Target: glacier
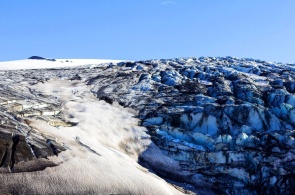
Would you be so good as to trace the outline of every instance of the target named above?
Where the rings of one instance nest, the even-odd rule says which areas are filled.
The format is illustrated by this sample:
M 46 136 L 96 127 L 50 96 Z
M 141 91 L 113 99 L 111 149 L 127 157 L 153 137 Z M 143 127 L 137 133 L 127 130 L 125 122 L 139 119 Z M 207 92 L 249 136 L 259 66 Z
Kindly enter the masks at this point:
M 1 71 L 1 91 L 4 95 L 8 88 L 14 97 L 22 97 L 27 101 L 48 101 L 49 108 L 25 108 L 21 110 L 12 109 L 10 102 L 4 109 L 14 123 L 24 133 L 28 132 L 30 127 L 26 121 L 35 120 L 48 120 L 44 115 L 53 111 L 62 111 L 52 115 L 50 120 L 60 120 L 55 123 L 70 128 L 77 128 L 77 124 L 73 119 L 75 113 L 67 117 L 63 111 L 66 105 L 57 95 L 63 82 L 69 82 L 68 86 L 84 85 L 69 92 L 74 102 L 92 95 L 91 101 L 104 101 L 110 105 L 118 104 L 125 109 L 132 109 L 135 113 L 134 117 L 139 120 L 139 125 L 147 129 L 147 135 L 142 136 L 151 140 L 150 145 L 140 151 L 136 156 L 137 162 L 168 181 L 172 181 L 190 186 L 196 193 L 205 191 L 211 194 L 294 194 L 295 176 L 295 152 L 295 64 L 285 64 L 247 58 L 229 57 L 194 57 L 169 59 L 134 61 L 106 61 L 99 63 L 94 61 L 83 66 L 59 67 L 42 66 L 43 69 L 34 69 L 42 60 L 29 60 L 34 62 L 33 69 L 22 68 L 19 62 L 17 68 L 0 63 L 0 67 L 5 66 Z M 21 142 L 27 147 L 26 154 L 33 150 L 42 158 L 53 155 L 52 146 L 58 155 L 65 153 L 69 150 L 66 144 L 61 144 L 55 141 L 54 136 L 50 135 L 51 146 L 46 141 L 48 137 L 32 130 L 32 135 L 21 137 Z M 46 86 L 53 82 L 58 82 L 50 92 L 45 93 L 42 85 Z M 132 154 L 129 144 L 124 143 L 123 153 Z M 15 166 L 22 161 L 26 161 L 37 158 L 30 154 L 29 159 L 15 161 Z M 82 107 L 77 108 L 77 112 L 88 112 Z M 47 110 L 39 115 L 39 109 Z M 141 142 L 136 139 L 131 139 L 135 142 Z M 7 166 L 13 170 L 13 166 Z

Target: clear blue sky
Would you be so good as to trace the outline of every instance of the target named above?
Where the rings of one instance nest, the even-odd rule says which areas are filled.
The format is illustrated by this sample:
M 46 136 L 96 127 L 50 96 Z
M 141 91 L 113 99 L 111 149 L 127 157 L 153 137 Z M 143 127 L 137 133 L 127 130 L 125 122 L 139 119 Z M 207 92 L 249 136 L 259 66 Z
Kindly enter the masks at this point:
M 225 56 L 248 57 L 271 61 L 295 63 L 295 0 L 164 0 L 0 0 L 0 61 L 23 59 L 35 55 L 51 58 L 92 58 L 125 59 L 133 60 L 201 56 Z

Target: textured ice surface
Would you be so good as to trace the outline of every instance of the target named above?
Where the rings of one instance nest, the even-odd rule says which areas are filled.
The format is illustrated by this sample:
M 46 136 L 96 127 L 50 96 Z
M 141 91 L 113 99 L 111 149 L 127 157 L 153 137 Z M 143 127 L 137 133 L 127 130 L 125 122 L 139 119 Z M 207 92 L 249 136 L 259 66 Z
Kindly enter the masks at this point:
M 253 59 L 240 59 L 233 57 L 204 57 L 200 58 L 183 58 L 114 63 L 110 64 L 93 64 L 82 67 L 54 69 L 50 70 L 2 71 L 1 78 L 3 90 L 8 89 L 10 85 L 16 86 L 22 83 L 27 86 L 35 93 L 30 86 L 37 84 L 46 83 L 53 79 L 59 81 L 69 81 L 86 85 L 90 93 L 96 98 L 105 101 L 110 104 L 117 102 L 122 106 L 132 108 L 137 111 L 136 116 L 149 131 L 152 140 L 161 150 L 145 150 L 139 157 L 139 162 L 148 167 L 161 176 L 178 181 L 190 183 L 196 187 L 204 187 L 230 194 L 254 194 L 261 193 L 294 194 L 293 188 L 295 179 L 293 171 L 295 167 L 294 159 L 295 115 L 294 101 L 295 83 L 294 64 L 271 63 Z M 75 94 L 71 101 L 76 101 L 85 96 L 86 92 L 74 88 L 70 93 Z M 80 105 L 76 109 L 76 113 L 83 113 L 90 109 Z M 126 154 L 130 153 L 128 145 L 123 144 Z M 56 88 L 51 91 L 58 94 L 60 89 Z M 85 123 L 91 123 L 94 119 L 90 117 Z M 81 143 L 86 143 L 79 135 Z M 89 151 L 96 150 L 90 147 Z M 110 122 L 110 128 L 114 122 Z

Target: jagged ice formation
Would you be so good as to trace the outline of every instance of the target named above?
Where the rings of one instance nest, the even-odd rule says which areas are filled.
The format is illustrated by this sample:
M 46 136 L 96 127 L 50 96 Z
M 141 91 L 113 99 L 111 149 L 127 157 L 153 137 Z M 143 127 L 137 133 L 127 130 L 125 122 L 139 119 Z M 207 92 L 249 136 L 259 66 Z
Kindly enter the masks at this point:
M 238 59 L 233 57 L 219 58 L 188 58 L 165 60 L 156 60 L 122 63 L 118 66 L 108 66 L 94 77 L 88 79 L 87 84 L 93 86 L 92 90 L 98 98 L 111 102 L 116 100 L 123 105 L 140 110 L 139 117 L 143 121 L 142 125 L 149 129 L 154 141 L 166 155 L 178 161 L 183 171 L 189 172 L 190 174 L 180 178 L 187 182 L 201 186 L 210 183 L 209 187 L 222 189 L 224 193 L 236 194 L 241 193 L 281 193 L 290 194 L 294 193 L 293 187 L 295 180 L 294 174 L 295 158 L 294 153 L 295 99 L 294 64 L 269 63 L 261 60 L 245 59 Z M 152 167 L 161 174 L 168 175 L 167 170 L 163 171 L 161 167 Z

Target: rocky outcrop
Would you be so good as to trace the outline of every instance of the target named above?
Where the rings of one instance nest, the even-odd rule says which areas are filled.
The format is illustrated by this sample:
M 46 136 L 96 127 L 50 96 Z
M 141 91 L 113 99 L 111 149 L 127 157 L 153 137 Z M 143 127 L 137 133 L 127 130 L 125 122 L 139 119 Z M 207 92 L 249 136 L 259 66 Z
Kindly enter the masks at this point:
M 0 91 L 1 96 L 0 100 L 0 172 L 11 172 L 34 171 L 46 168 L 46 166 L 53 166 L 55 165 L 49 162 L 36 164 L 34 167 L 21 166 L 17 166 L 22 162 L 34 161 L 40 159 L 46 158 L 50 156 L 57 155 L 59 152 L 64 150 L 63 146 L 56 142 L 54 137 L 50 137 L 49 135 L 44 135 L 40 133 L 35 129 L 31 127 L 29 121 L 23 117 L 39 116 L 46 115 L 51 115 L 50 112 L 54 115 L 60 112 L 58 104 L 49 101 L 50 99 L 45 100 L 46 98 L 35 95 L 29 92 L 18 92 L 15 87 L 1 86 Z M 55 108 L 56 112 L 54 113 Z
M 50 59 L 38 56 L 32 56 L 27 59 L 36 60 L 42 60 L 53 61 L 57 61 L 54 59 Z
M 46 58 L 38 56 L 32 56 L 27 59 L 30 59 L 41 60 L 45 60 Z

